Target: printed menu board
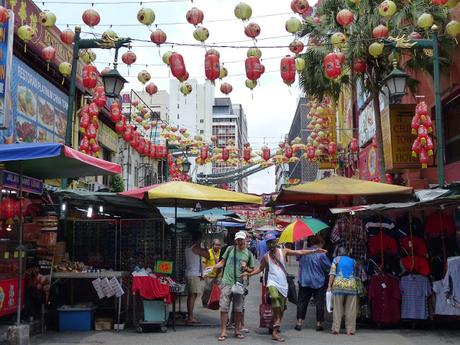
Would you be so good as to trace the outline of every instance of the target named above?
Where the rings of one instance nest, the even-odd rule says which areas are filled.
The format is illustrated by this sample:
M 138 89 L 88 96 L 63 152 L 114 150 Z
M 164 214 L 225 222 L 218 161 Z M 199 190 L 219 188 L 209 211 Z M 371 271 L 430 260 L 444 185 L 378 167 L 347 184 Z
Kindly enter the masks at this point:
M 66 95 L 56 87 L 16 57 L 14 57 L 12 66 L 11 95 L 13 106 L 13 126 L 4 133 L 3 143 L 13 143 L 18 141 L 29 142 L 64 142 L 67 122 L 66 115 L 68 103 Z

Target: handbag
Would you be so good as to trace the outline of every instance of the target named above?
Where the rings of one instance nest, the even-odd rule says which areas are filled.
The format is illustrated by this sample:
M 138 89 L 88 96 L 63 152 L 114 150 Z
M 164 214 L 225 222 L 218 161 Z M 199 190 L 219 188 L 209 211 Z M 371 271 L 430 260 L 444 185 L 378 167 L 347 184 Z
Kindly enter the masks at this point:
M 288 286 L 288 301 L 294 304 L 297 304 L 298 300 L 297 291 L 294 279 L 295 279 L 295 276 L 290 274 L 287 272 L 285 267 L 284 266 L 276 256 L 275 254 L 274 256 L 270 256 L 273 258 L 283 271 L 286 277 L 287 282 Z
M 268 301 L 268 295 L 265 286 L 262 286 L 262 302 L 259 306 L 259 310 L 260 322 L 259 327 L 262 328 L 272 328 L 273 318 L 273 312 L 271 306 Z
M 221 291 L 219 284 L 216 282 L 214 282 L 212 286 L 210 296 L 207 304 L 207 308 L 213 310 L 218 310 L 219 308 L 219 306 Z

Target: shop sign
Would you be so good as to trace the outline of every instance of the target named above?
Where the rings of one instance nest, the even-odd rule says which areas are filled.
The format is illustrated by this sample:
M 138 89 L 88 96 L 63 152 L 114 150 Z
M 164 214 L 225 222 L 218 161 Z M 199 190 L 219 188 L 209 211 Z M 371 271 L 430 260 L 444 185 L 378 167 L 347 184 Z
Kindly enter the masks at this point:
M 65 137 L 67 118 L 68 99 L 65 94 L 16 57 L 13 57 L 13 62 L 11 86 L 11 93 L 13 109 L 13 125 L 4 132 L 3 143 L 13 143 L 18 141 L 27 142 L 50 142 L 63 143 Z
M 415 105 L 402 104 L 400 105 L 394 105 L 385 108 L 381 114 L 382 122 L 382 134 L 385 156 L 385 165 L 387 170 L 398 169 L 419 168 L 420 164 L 417 158 L 412 157 L 411 150 L 412 144 L 416 137 L 411 134 L 411 121 L 415 111 Z
M 376 132 L 375 117 L 373 105 L 372 101 L 367 104 L 367 105 L 361 112 L 359 116 L 359 146 L 362 147 L 367 143 L 374 137 Z
M 38 23 L 39 17 L 41 10 L 32 0 L 24 0 L 20 1 L 14 0 L 7 0 L 6 7 L 13 10 L 16 15 L 15 22 L 15 33 L 22 24 L 30 25 L 35 31 L 34 37 L 27 45 L 27 50 L 33 51 L 35 53 L 40 56 L 43 48 L 47 46 L 53 46 L 56 50 L 56 58 L 49 63 L 56 68 L 63 62 L 73 62 L 73 46 L 64 44 L 60 38 L 61 31 L 55 26 L 50 28 L 46 28 Z M 81 75 L 82 77 L 82 69 L 84 64 L 80 61 L 77 66 L 77 86 L 83 89 Z
M 23 192 L 31 193 L 40 195 L 43 194 L 43 184 L 40 180 L 29 177 L 22 175 L 22 188 Z M 19 190 L 20 182 L 19 184 L 20 175 L 16 173 L 5 170 L 0 171 L 1 176 L 2 188 L 10 189 Z
M 337 143 L 342 145 L 343 147 L 347 147 L 353 137 L 353 113 L 351 93 L 350 88 L 344 87 L 341 91 L 339 98 L 337 110 L 337 128 L 341 128 L 337 133 Z
M 9 127 L 12 116 L 11 115 L 12 102 L 10 94 L 11 75 L 13 51 L 14 29 L 14 13 L 9 10 L 9 15 L 10 17 L 7 23 L 3 24 L 2 31 L 3 38 L 0 41 L 0 129 L 5 129 Z
M 18 278 L 13 278 L 9 279 L 0 280 L 0 316 L 8 315 L 16 312 L 18 305 Z M 23 295 L 23 290 L 24 284 L 22 284 L 22 288 L 21 295 Z
M 377 167 L 378 157 L 378 153 L 377 148 L 371 144 L 366 147 L 360 151 L 359 156 L 359 174 L 360 174 L 359 178 L 365 180 L 371 180 L 378 177 L 378 171 Z
M 118 143 L 118 136 L 116 132 L 115 132 L 109 127 L 100 121 L 99 122 L 98 140 L 100 144 L 101 144 L 111 151 L 115 152 L 117 151 Z

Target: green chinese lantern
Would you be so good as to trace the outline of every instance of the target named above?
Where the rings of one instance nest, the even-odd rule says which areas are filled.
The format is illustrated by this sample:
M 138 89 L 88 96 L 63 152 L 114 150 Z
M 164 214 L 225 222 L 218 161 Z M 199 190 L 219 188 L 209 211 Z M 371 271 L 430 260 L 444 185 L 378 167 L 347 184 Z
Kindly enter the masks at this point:
M 298 18 L 294 17 L 292 17 L 286 21 L 285 25 L 286 31 L 287 31 L 292 34 L 294 34 L 300 31 L 302 23 L 301 22 Z
M 198 41 L 202 42 L 206 41 L 209 37 L 209 30 L 206 28 L 202 26 L 198 26 L 194 31 L 193 33 L 193 37 Z
M 262 55 L 262 51 L 258 48 L 256 47 L 252 47 L 248 49 L 247 53 L 247 57 L 255 56 L 259 58 L 260 59 Z
M 179 89 L 181 93 L 185 96 L 186 96 L 192 92 L 192 86 L 188 83 L 181 83 Z
M 65 78 L 69 76 L 70 76 L 72 70 L 72 66 L 70 63 L 66 62 L 62 62 L 61 64 L 60 62 L 58 69 L 59 71 L 63 76 L 62 84 L 64 84 Z
M 368 49 L 370 55 L 377 59 L 383 52 L 384 46 L 384 44 L 379 42 L 375 42 L 371 44 Z
M 428 13 L 424 13 L 422 14 L 421 14 L 417 21 L 417 25 L 425 30 L 430 29 L 434 22 L 434 19 L 432 15 Z
M 341 32 L 337 32 L 332 35 L 330 40 L 332 45 L 336 48 L 341 48 L 345 46 L 347 42 L 347 39 L 346 35 Z
M 86 65 L 90 64 L 96 60 L 96 54 L 90 49 L 85 49 L 80 52 L 80 56 L 82 60 L 83 60 Z
M 296 69 L 298 72 L 302 72 L 305 68 L 306 63 L 304 58 L 298 57 L 295 60 L 295 65 Z
M 169 65 L 169 61 L 170 57 L 172 54 L 172 52 L 170 51 L 165 52 L 162 56 L 162 61 L 167 65 Z
M 48 10 L 43 10 L 39 15 L 39 20 L 40 24 L 48 28 L 52 27 L 55 25 L 56 21 L 56 15 L 52 12 Z
M 252 90 L 257 86 L 257 81 L 253 80 L 247 79 L 245 82 L 246 87 Z
M 114 41 L 118 40 L 118 36 L 116 32 L 112 30 L 107 30 L 102 34 L 102 38 L 106 40 L 109 40 Z
M 234 10 L 234 13 L 237 18 L 241 20 L 246 21 L 252 16 L 252 8 L 247 4 L 243 2 L 239 2 L 241 3 L 237 4 Z
M 396 5 L 393 1 L 389 0 L 384 0 L 379 6 L 378 11 L 379 9 L 379 14 L 384 17 L 391 17 L 395 14 L 397 10 L 397 6 Z
M 138 21 L 142 24 L 149 26 L 153 24 L 155 20 L 155 14 L 153 10 L 149 8 L 143 8 L 138 11 L 137 16 Z
M 18 28 L 17 33 L 18 37 L 25 43 L 24 50 L 25 52 L 27 43 L 31 41 L 34 37 L 35 35 L 35 31 L 31 26 L 27 25 L 23 25 Z
M 451 20 L 446 26 L 446 31 L 448 35 L 454 38 L 456 38 L 460 33 L 460 22 L 456 20 Z
M 220 69 L 219 79 L 223 79 L 223 78 L 227 77 L 228 73 L 228 70 L 223 66 L 221 66 Z

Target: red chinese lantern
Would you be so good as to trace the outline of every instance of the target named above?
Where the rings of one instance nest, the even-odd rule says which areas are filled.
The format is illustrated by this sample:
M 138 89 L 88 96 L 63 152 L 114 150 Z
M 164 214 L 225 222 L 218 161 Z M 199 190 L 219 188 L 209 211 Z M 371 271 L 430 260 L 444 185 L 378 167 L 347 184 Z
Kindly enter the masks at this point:
M 94 123 L 90 123 L 86 131 L 86 135 L 88 138 L 91 144 L 93 143 L 97 135 L 97 131 L 96 127 Z
M 291 146 L 289 145 L 284 145 L 285 153 L 285 157 L 289 159 L 292 158 L 293 154 L 293 151 Z
M 357 153 L 359 149 L 358 140 L 357 138 L 353 138 L 351 141 L 350 145 L 350 149 L 352 153 Z
M 133 138 L 132 130 L 131 127 L 127 127 L 125 131 L 123 133 L 122 137 L 125 142 L 131 142 L 131 141 Z
M 306 151 L 307 158 L 310 160 L 315 160 L 316 156 L 315 155 L 315 147 L 311 145 L 308 145 Z
M 250 147 L 244 147 L 243 152 L 243 158 L 245 162 L 249 162 L 252 158 L 252 148 Z
M 304 46 L 303 42 L 297 39 L 296 39 L 290 43 L 289 47 L 290 51 L 294 53 L 294 54 L 298 54 L 302 52 L 304 48 Z
M 309 5 L 308 0 L 292 0 L 291 3 L 291 8 L 294 13 L 301 14 L 309 10 L 310 6 Z
M 83 86 L 88 89 L 92 89 L 96 87 L 97 83 L 98 72 L 96 67 L 95 66 L 90 64 L 91 65 L 86 65 L 83 67 L 82 74 Z
M 160 29 L 157 29 L 151 33 L 150 37 L 151 41 L 159 46 L 167 41 L 167 36 L 165 32 Z
M 0 23 L 4 23 L 3 24 L 7 22 L 9 18 L 9 14 L 8 9 L 3 6 L 0 6 Z
M 91 27 L 93 27 L 100 23 L 100 17 L 99 13 L 95 10 L 91 8 L 84 11 L 82 15 L 82 19 L 85 24 Z
M 95 89 L 93 97 L 93 102 L 100 108 L 101 108 L 105 107 L 107 99 L 106 100 L 105 90 L 103 86 L 97 86 Z
M 60 38 L 63 43 L 69 45 L 73 43 L 75 34 L 74 33 L 71 29 L 64 29 L 60 34 Z
M 156 94 L 158 90 L 157 86 L 153 83 L 152 82 L 148 84 L 147 84 L 145 88 L 145 90 L 151 97 L 154 94 Z
M 295 82 L 296 72 L 295 58 L 291 57 L 292 56 L 287 56 L 281 59 L 280 68 L 281 77 L 283 80 L 285 84 L 290 85 Z
M 124 53 L 123 52 L 122 59 L 123 63 L 124 63 L 128 66 L 132 65 L 137 60 L 137 56 L 136 55 L 133 51 L 129 50 Z
M 225 82 L 220 86 L 220 90 L 223 94 L 227 95 L 231 93 L 233 88 L 232 85 L 226 82 Z
M 7 224 L 11 224 L 13 223 L 13 219 L 15 215 L 15 202 L 14 200 L 9 198 L 4 198 L 1 204 L 2 212 L 2 218 L 6 220 L 7 220 Z
M 49 63 L 54 59 L 56 54 L 56 50 L 55 48 L 51 46 L 46 46 L 48 47 L 44 47 L 41 52 L 41 56 L 47 63 L 47 70 L 49 70 Z
M 179 78 L 183 77 L 186 73 L 186 69 L 182 55 L 178 53 L 172 53 L 169 60 L 170 64 L 171 72 L 174 77 Z
M 333 79 L 337 78 L 341 73 L 342 72 L 341 68 L 341 64 L 339 58 L 336 53 L 330 53 L 325 56 L 325 57 L 323 61 L 324 72 L 328 78 Z
M 181 82 L 184 82 L 188 80 L 189 78 L 189 74 L 187 70 L 184 75 L 185 76 L 183 76 L 180 78 L 177 79 Z
M 92 102 L 88 107 L 88 113 L 90 117 L 91 118 L 97 116 L 98 116 L 99 112 L 99 108 L 97 104 L 94 102 Z
M 186 21 L 195 26 L 203 22 L 204 17 L 204 13 L 199 9 L 195 7 L 193 7 L 193 8 L 186 12 Z
M 342 26 L 346 26 L 350 25 L 353 21 L 354 20 L 354 16 L 352 12 L 350 10 L 346 9 L 342 9 L 337 13 L 336 18 L 337 23 Z
M 119 121 L 115 123 L 115 132 L 118 134 L 122 134 L 125 130 L 126 127 L 124 122 L 123 121 Z
M 271 157 L 271 152 L 270 148 L 266 147 L 264 147 L 262 148 L 262 152 L 261 156 L 264 161 L 268 161 Z
M 436 6 L 443 6 L 447 4 L 448 2 L 448 0 L 431 0 L 432 4 Z
M 385 176 L 386 179 L 386 183 L 391 184 L 395 183 L 394 182 L 394 179 L 393 174 L 389 173 L 386 173 Z
M 228 161 L 228 160 L 230 156 L 230 152 L 228 148 L 223 148 L 222 151 L 222 159 L 224 162 Z
M 98 142 L 95 140 L 91 145 L 91 151 L 94 153 L 98 153 L 100 151 L 100 147 Z
M 422 147 L 420 150 L 419 155 L 419 161 L 422 165 L 422 168 L 425 169 L 427 168 L 429 160 L 428 152 L 427 152 L 426 148 Z
M 259 25 L 255 23 L 251 22 L 245 27 L 244 33 L 245 31 L 246 36 L 247 36 L 254 39 L 261 34 L 261 29 Z
M 255 81 L 259 79 L 262 74 L 262 69 L 260 61 L 258 57 L 256 56 L 249 56 L 245 61 L 245 63 L 246 75 L 249 80 Z
M 336 143 L 331 141 L 328 145 L 328 151 L 329 155 L 335 155 L 337 152 L 337 145 Z
M 380 24 L 374 28 L 372 32 L 372 36 L 377 39 L 383 39 L 388 37 L 389 31 L 387 26 Z
M 87 127 L 89 126 L 91 118 L 90 117 L 88 113 L 89 112 L 83 112 L 81 113 L 80 114 L 80 129 L 83 134 L 85 133 Z
M 199 151 L 200 151 L 200 159 L 204 161 L 208 159 L 209 155 L 209 150 L 208 146 L 202 146 Z
M 79 149 L 80 151 L 85 153 L 89 152 L 90 145 L 89 138 L 87 136 L 83 136 L 83 137 L 80 142 Z
M 117 122 L 121 120 L 121 108 L 119 103 L 117 102 L 113 102 L 110 106 L 110 118 L 112 121 L 113 122 Z
M 354 72 L 360 74 L 364 73 L 366 70 L 367 66 L 365 60 L 361 59 L 357 59 L 354 61 L 353 68 Z
M 205 72 L 206 78 L 212 81 L 213 81 L 219 78 L 220 74 L 220 69 L 219 56 L 214 54 L 208 54 L 206 55 L 205 56 Z

